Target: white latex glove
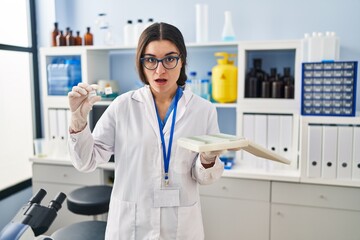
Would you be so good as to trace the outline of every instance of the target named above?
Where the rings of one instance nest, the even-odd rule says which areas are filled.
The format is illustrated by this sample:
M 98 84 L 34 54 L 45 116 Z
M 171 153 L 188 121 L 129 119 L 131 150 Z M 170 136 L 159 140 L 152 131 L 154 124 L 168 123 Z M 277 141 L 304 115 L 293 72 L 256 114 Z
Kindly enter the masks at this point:
M 215 162 L 216 158 L 221 155 L 224 151 L 225 150 L 218 150 L 220 151 L 203 152 L 200 155 L 200 159 L 201 163 L 206 164 L 210 164 L 214 162 Z
M 78 85 L 73 87 L 71 92 L 68 93 L 68 97 L 71 114 L 70 129 L 75 132 L 79 132 L 83 130 L 87 123 L 87 118 L 88 114 L 91 110 L 94 103 L 101 100 L 101 96 L 89 96 L 89 93 L 97 89 L 98 87 L 96 84 L 90 85 L 86 83 L 79 83 Z

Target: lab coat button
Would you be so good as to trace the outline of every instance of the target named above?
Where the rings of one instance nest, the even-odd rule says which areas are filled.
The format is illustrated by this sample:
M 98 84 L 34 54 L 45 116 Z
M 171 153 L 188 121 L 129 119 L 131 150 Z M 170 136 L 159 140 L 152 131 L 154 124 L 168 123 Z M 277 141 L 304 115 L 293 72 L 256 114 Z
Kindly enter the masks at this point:
M 72 142 L 76 142 L 76 138 L 72 138 Z

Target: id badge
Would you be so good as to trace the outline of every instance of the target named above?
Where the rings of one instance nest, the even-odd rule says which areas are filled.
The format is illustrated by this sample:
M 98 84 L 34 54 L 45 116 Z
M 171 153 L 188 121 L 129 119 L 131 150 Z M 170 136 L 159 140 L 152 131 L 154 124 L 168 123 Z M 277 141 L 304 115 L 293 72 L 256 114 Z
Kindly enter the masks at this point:
M 155 208 L 164 207 L 176 207 L 180 205 L 179 202 L 180 202 L 179 197 L 180 199 L 179 193 L 179 189 L 173 188 L 164 188 L 162 189 L 155 189 L 154 192 L 154 206 Z

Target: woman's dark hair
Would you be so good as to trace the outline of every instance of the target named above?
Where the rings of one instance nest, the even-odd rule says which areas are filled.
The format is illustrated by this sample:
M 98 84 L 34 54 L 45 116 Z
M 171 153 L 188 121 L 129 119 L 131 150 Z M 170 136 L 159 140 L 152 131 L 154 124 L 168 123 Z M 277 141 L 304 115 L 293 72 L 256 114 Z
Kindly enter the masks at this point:
M 177 79 L 177 83 L 180 87 L 184 85 L 187 79 L 186 70 L 186 66 L 187 52 L 183 36 L 179 29 L 172 25 L 165 23 L 161 22 L 159 23 L 155 23 L 146 28 L 142 33 L 139 39 L 136 55 L 136 65 L 139 76 L 142 82 L 146 84 L 149 84 L 144 73 L 144 69 L 142 65 L 140 60 L 144 55 L 145 49 L 150 42 L 160 40 L 167 40 L 171 42 L 178 48 L 180 56 L 182 63 L 182 67 L 180 71 L 180 75 L 178 81 Z

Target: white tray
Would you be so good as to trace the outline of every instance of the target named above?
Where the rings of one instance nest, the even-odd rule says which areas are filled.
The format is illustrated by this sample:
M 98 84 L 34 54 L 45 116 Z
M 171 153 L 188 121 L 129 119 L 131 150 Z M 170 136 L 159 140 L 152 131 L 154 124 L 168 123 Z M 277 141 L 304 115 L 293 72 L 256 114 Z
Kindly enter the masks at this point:
M 261 157 L 266 159 L 283 163 L 290 164 L 289 160 L 251 141 L 244 138 L 226 134 L 216 134 L 214 135 L 206 135 L 187 137 L 182 138 L 178 139 L 177 144 L 181 147 L 196 152 L 204 152 L 226 150 L 236 150 L 234 151 L 242 150 L 246 151 L 256 156 Z

